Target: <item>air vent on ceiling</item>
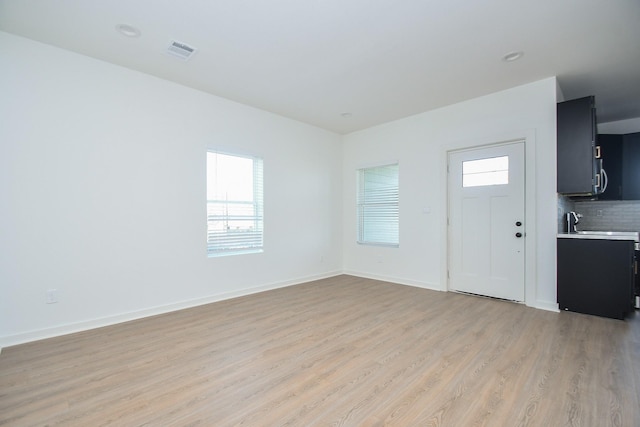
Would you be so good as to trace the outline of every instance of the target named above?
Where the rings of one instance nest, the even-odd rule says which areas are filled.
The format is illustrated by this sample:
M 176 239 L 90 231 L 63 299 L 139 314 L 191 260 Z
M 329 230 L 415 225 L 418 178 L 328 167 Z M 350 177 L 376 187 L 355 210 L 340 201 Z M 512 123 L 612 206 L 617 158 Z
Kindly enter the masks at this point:
M 189 59 L 196 52 L 196 48 L 180 42 L 172 41 L 167 49 L 167 53 L 168 53 L 185 61 Z

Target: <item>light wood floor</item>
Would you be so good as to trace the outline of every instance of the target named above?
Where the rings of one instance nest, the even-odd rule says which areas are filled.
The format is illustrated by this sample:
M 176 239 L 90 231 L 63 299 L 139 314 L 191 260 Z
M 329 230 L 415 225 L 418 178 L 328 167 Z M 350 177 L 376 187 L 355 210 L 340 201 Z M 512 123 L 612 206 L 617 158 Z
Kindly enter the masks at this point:
M 571 313 L 550 313 L 507 302 L 426 290 L 347 276 L 341 276 L 109 327 L 3 349 L 0 355 L 0 426 L 143 426 L 492 426 L 640 426 L 640 318 L 636 315 L 625 322 Z

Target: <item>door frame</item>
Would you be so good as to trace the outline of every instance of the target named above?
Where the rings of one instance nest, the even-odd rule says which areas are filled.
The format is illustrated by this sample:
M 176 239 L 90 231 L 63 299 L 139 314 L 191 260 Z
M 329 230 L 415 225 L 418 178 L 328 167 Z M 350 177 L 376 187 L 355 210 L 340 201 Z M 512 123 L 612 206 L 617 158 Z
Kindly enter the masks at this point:
M 525 196 L 525 216 L 524 221 L 527 226 L 527 236 L 525 240 L 524 278 L 525 294 L 524 305 L 536 307 L 537 291 L 537 235 L 536 212 L 537 207 L 536 198 L 536 150 L 535 129 L 507 132 L 503 134 L 479 136 L 473 140 L 450 141 L 440 145 L 441 182 L 440 214 L 441 222 L 441 260 L 441 290 L 449 291 L 449 281 L 448 277 L 450 253 L 448 220 L 449 208 L 448 173 L 447 169 L 449 153 L 453 151 L 476 149 L 491 146 L 523 141 L 524 145 L 525 182 L 524 186 Z M 555 174 L 549 173 L 550 179 L 554 179 Z

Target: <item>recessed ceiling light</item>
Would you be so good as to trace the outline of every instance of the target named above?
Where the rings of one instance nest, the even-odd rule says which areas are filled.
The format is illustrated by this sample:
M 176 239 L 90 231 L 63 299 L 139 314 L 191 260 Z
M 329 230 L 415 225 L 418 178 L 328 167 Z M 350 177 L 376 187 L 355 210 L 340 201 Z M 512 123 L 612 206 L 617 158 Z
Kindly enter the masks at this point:
M 130 25 L 126 24 L 119 24 L 114 28 L 121 34 L 127 37 L 136 38 L 134 37 L 139 37 L 141 34 L 140 30 Z
M 502 57 L 502 60 L 506 62 L 512 62 L 517 60 L 521 58 L 524 54 L 522 51 L 513 51 L 515 52 L 510 52 L 506 54 Z
M 350 118 L 352 117 L 352 113 L 348 112 L 342 112 L 344 113 L 340 113 L 340 116 L 344 118 Z

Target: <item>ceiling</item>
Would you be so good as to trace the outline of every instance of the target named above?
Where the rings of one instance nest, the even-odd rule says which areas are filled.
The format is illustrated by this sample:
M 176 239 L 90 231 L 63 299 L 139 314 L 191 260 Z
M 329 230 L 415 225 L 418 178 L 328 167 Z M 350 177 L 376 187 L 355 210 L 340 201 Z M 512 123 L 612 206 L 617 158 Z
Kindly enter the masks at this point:
M 556 75 L 566 99 L 595 94 L 599 123 L 640 117 L 640 0 L 623 0 L 229 0 L 0 0 L 0 30 L 12 33 L 152 75 L 343 134 Z M 165 53 L 172 39 L 198 48 L 190 60 L 183 61 Z M 126 37 L 115 30 L 117 24 L 129 24 L 140 30 L 140 37 Z M 506 62 L 501 57 L 516 50 L 525 53 L 518 61 Z

